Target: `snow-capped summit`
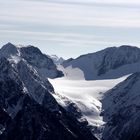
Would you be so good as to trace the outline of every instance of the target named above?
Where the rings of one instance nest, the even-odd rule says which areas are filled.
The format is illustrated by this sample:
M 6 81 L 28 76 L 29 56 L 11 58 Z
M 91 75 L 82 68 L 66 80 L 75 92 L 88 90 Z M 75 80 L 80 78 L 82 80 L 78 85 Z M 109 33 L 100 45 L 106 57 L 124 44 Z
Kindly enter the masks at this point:
M 48 55 L 42 54 L 42 53 L 39 49 L 33 46 L 21 47 L 20 48 L 10 43 L 4 45 L 0 51 L 1 76 L 5 77 L 10 76 L 8 77 L 16 81 L 19 77 L 22 84 L 23 82 L 24 88 L 29 95 L 31 97 L 37 102 L 40 104 L 47 104 L 43 101 L 45 100 L 47 101 L 48 99 L 51 100 L 51 97 L 48 97 L 51 92 L 53 92 L 53 88 L 52 86 L 47 79 L 48 77 L 51 78 L 55 78 L 59 76 L 60 72 L 61 71 L 58 71 L 55 65 L 51 59 L 46 56 Z M 58 107 L 54 106 L 55 109 L 58 109 L 56 108 Z M 12 75 L 14 74 L 18 75 L 16 76 Z M 3 74 L 7 73 L 6 74 L 6 75 Z M 2 80 L 4 79 L 2 78 L 1 78 Z
M 136 72 L 140 71 L 140 49 L 136 47 L 127 45 L 122 45 L 124 46 L 107 48 L 98 52 L 89 54 L 83 55 L 73 60 L 64 62 L 63 65 L 68 76 L 70 72 L 70 67 L 75 68 L 81 69 L 83 73 L 86 80 L 99 79 L 107 79 L 118 78 L 122 76 L 130 74 Z
M 15 45 L 11 43 L 8 43 L 4 45 L 0 50 L 0 57 L 2 56 L 5 57 L 3 56 L 7 57 L 11 55 L 15 55 L 18 54 L 18 49 Z
M 28 46 L 21 47 L 21 46 L 19 47 L 11 43 L 7 43 L 7 44 L 3 46 L 0 50 L 0 57 L 5 57 L 11 60 L 11 61 L 15 61 L 17 62 L 21 60 L 25 60 L 28 64 L 33 65 L 34 65 L 34 67 L 39 74 L 43 76 L 51 78 L 55 78 L 64 75 L 58 70 L 57 70 L 56 66 L 53 62 L 52 59 L 51 59 L 46 55 L 41 52 L 38 48 L 30 45 Z
M 54 102 L 55 101 L 51 95 L 49 95 L 53 92 L 53 88 L 52 86 L 47 79 L 47 77 L 43 77 L 37 70 L 36 68 L 37 66 L 31 64 L 30 61 L 26 60 L 22 55 L 22 51 L 21 50 L 23 48 L 18 48 L 12 44 L 10 43 L 9 43 L 2 47 L 2 48 L 0 51 L 2 55 L 0 59 L 0 81 L 2 82 L 13 81 L 13 83 L 17 84 L 22 87 L 23 93 L 27 94 L 38 103 L 43 105 L 43 104 L 48 106 L 50 108 L 54 108 L 52 109 L 57 110 L 57 107 Z M 5 98 L 4 97 L 6 107 L 4 108 L 9 114 L 9 116 L 14 109 L 15 111 L 15 106 L 17 105 L 13 105 L 10 100 L 11 97 L 9 96 L 14 96 L 10 93 L 12 92 L 16 92 L 11 89 L 10 90 L 8 94 L 7 92 L 7 98 L 9 98 L 8 100 Z M 3 90 L 7 91 L 6 90 L 11 87 L 8 87 L 4 89 L 1 86 L 1 91 Z M 19 96 L 19 94 L 17 91 L 16 96 Z M 14 103 L 14 104 L 18 104 L 18 101 Z M 47 72 L 47 68 L 46 66 L 46 70 Z M 58 70 L 56 69 L 55 69 L 56 71 Z M 14 113 L 13 117 L 15 115 Z M 17 60 L 18 58 L 18 62 Z

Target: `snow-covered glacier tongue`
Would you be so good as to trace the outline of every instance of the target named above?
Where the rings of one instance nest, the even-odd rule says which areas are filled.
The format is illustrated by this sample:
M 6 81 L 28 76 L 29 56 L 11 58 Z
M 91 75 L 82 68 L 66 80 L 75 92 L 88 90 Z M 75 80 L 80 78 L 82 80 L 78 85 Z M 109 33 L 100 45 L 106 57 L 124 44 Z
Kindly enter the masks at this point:
M 103 138 L 102 137 L 102 133 L 106 122 L 103 118 L 104 117 L 100 115 L 102 111 L 102 105 L 101 101 L 104 96 L 105 92 L 109 90 L 119 83 L 126 79 L 127 76 L 122 77 L 117 79 L 103 80 L 94 80 L 90 81 L 80 80 L 72 80 L 68 79 L 65 77 L 53 79 L 49 79 L 55 90 L 55 94 L 53 94 L 53 95 L 59 104 L 76 116 L 79 120 L 84 122 L 86 120 L 88 121 L 88 125 L 91 129 L 94 135 L 99 139 Z
M 0 139 L 3 140 L 39 140 L 96 140 L 96 139 L 88 127 L 86 121 L 84 123 L 79 121 L 76 116 L 74 116 L 58 104 L 56 100 L 52 95 L 54 92 L 54 88 L 50 83 L 47 78 L 55 78 L 61 76 L 62 72 L 57 69 L 52 60 L 45 55 L 37 48 L 33 46 L 20 47 L 9 43 L 0 48 Z

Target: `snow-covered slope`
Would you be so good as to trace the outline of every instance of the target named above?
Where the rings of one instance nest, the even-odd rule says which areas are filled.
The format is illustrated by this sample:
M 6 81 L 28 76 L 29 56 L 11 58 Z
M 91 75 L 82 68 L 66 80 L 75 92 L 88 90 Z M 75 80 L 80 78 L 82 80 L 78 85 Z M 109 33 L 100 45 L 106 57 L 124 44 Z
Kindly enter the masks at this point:
M 8 44 L 4 45 L 0 51 L 0 139 L 3 140 L 29 140 L 27 139 L 36 140 L 81 140 L 96 140 L 90 129 L 87 126 L 87 121 L 79 121 L 73 112 L 68 111 L 59 105 L 53 96 L 54 90 L 47 78 L 48 77 L 54 78 L 59 76 L 59 72 L 54 64 L 52 60 L 45 55 L 40 52 L 40 50 L 32 46 L 22 47 L 17 47 L 9 42 Z M 41 70 L 45 70 L 45 73 Z
M 103 109 L 103 113 L 104 121 L 108 122 L 107 123 L 104 130 L 103 136 L 103 140 L 139 140 L 140 138 L 140 93 L 140 73 L 135 73 L 127 78 L 126 80 L 116 86 L 112 89 L 106 93 L 106 95 L 102 101 Z
M 120 79 L 104 80 L 96 80 L 92 81 L 78 80 L 69 80 L 64 77 L 63 78 L 51 79 L 49 79 L 49 80 L 53 86 L 56 94 L 54 94 L 55 99 L 57 100 L 59 104 L 68 110 L 69 110 L 70 107 L 68 106 L 72 105 L 76 107 L 79 111 L 77 111 L 81 113 L 79 117 L 77 118 L 80 120 L 86 119 L 89 123 L 89 124 L 92 128 L 94 134 L 99 138 L 101 137 L 102 130 L 104 126 L 103 126 L 105 122 L 103 120 L 102 116 L 100 116 L 100 115 L 102 108 L 102 104 L 100 101 L 104 95 L 105 92 L 113 87 L 117 84 L 126 79 L 126 77 L 118 78 Z
M 63 66 L 65 71 L 65 75 L 68 79 L 72 79 L 76 77 L 79 79 L 79 77 L 82 77 L 86 79 L 87 80 L 106 79 L 108 79 L 119 78 L 119 77 L 140 71 L 140 49 L 136 47 L 123 45 L 125 46 L 107 48 L 107 49 L 94 53 L 83 55 L 75 59 L 70 59 L 66 61 L 63 62 Z M 81 71 L 79 74 L 79 76 L 76 75 L 77 71 Z

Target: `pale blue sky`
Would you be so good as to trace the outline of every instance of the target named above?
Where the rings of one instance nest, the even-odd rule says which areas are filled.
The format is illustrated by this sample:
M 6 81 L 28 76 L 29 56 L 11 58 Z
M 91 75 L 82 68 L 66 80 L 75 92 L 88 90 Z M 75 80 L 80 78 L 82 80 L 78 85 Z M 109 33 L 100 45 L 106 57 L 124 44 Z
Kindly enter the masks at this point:
M 125 44 L 137 46 L 140 46 L 140 0 L 81 0 L 0 0 L 0 46 L 8 42 L 11 42 L 15 44 L 34 45 L 40 48 L 44 53 L 51 54 L 55 54 L 59 56 L 63 56 L 65 58 L 76 57 L 82 54 L 93 52 L 100 50 L 107 47 L 115 46 L 119 46 Z

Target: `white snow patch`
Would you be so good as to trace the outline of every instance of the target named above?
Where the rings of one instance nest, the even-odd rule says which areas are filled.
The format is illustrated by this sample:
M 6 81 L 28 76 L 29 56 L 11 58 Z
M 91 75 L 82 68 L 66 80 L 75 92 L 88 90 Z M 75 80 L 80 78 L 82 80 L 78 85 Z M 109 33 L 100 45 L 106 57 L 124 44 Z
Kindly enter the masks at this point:
M 18 56 L 11 55 L 9 59 L 8 58 L 9 61 L 14 63 L 15 64 L 19 63 L 21 60 L 22 59 Z

